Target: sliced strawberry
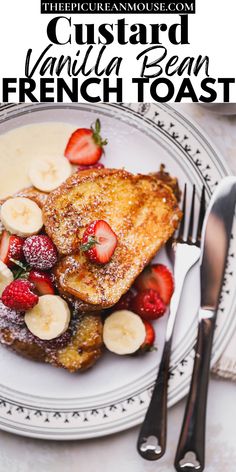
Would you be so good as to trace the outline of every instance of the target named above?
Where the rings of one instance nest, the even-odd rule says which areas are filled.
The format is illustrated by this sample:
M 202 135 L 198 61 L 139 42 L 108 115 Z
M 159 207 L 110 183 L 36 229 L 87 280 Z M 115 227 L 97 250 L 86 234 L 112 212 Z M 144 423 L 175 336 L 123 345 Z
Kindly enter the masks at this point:
M 89 225 L 85 231 L 82 241 L 81 250 L 85 252 L 90 261 L 101 264 L 105 264 L 109 262 L 116 248 L 117 244 L 117 239 L 116 235 L 111 228 L 107 222 L 102 220 L 96 220 Z
M 0 260 L 3 262 L 7 265 L 9 264 L 9 256 L 10 238 L 10 233 L 8 233 L 5 229 L 2 234 L 0 245 Z
M 136 280 L 135 283 L 135 287 L 139 290 L 152 289 L 157 291 L 165 304 L 168 305 L 172 296 L 174 289 L 174 282 L 173 277 L 169 269 L 165 265 L 161 264 L 156 264 L 149 266 L 148 265 Z
M 52 279 L 52 276 L 48 273 L 43 271 L 37 270 L 31 270 L 28 277 L 28 280 L 33 283 L 39 295 L 54 294 L 55 294 L 55 291 Z
M 68 159 L 71 163 L 81 165 L 87 165 L 85 166 L 96 164 L 100 158 L 103 152 L 103 146 L 107 144 L 107 140 L 102 139 L 100 134 L 101 126 L 100 121 L 98 118 L 95 123 L 95 130 L 92 126 L 90 129 L 84 128 L 80 128 L 75 131 L 71 136 L 67 144 L 64 154 Z
M 12 260 L 20 261 L 24 260 L 23 249 L 24 239 L 18 236 L 14 235 L 12 235 L 5 230 L 4 230 L 2 234 L 0 245 L 0 260 L 6 264 L 7 266 L 11 267 L 15 264 Z
M 140 349 L 143 352 L 149 351 L 153 349 L 155 338 L 155 331 L 151 323 L 145 320 L 143 320 L 146 332 L 146 336 L 144 341 Z

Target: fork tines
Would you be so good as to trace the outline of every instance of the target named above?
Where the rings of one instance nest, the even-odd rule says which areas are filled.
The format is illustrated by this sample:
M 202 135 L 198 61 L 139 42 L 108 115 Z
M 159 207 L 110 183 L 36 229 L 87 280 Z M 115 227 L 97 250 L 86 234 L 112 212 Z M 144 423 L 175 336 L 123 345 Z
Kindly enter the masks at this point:
M 191 202 L 189 220 L 187 236 L 185 237 L 186 216 L 187 196 L 187 184 L 185 184 L 184 189 L 183 196 L 182 211 L 183 215 L 179 229 L 179 230 L 175 239 L 178 242 L 185 242 L 189 244 L 193 244 L 199 246 L 200 246 L 202 228 L 206 209 L 205 192 L 205 186 L 202 187 L 200 202 L 200 206 L 199 210 L 197 228 L 196 232 L 194 237 L 194 224 L 195 204 L 196 188 L 194 184 L 193 186 Z

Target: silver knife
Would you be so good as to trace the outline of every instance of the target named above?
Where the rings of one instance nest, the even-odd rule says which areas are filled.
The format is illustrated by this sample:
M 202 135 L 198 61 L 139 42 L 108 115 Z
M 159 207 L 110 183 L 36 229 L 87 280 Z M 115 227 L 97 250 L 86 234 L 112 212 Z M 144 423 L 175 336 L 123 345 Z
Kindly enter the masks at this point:
M 236 177 L 230 175 L 221 181 L 213 195 L 206 213 L 203 228 L 200 264 L 201 298 L 199 313 L 198 333 L 194 365 L 190 389 L 175 459 L 175 469 L 179 472 L 203 471 L 205 463 L 205 430 L 207 397 L 210 363 L 214 331 L 220 295 L 225 271 L 234 215 L 236 200 Z

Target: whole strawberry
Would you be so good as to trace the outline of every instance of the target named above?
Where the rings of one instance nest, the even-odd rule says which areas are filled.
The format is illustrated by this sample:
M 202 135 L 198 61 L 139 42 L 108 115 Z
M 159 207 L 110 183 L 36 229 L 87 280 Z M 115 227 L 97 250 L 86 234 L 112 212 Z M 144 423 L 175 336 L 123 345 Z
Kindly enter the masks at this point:
M 4 290 L 2 294 L 2 301 L 4 305 L 13 310 L 25 311 L 33 308 L 38 302 L 38 296 L 33 292 L 34 286 L 32 283 L 27 280 L 19 279 L 10 283 Z
M 159 295 L 158 292 L 152 289 L 146 289 L 141 291 L 133 298 L 132 305 L 132 310 L 141 317 L 146 320 L 154 320 L 163 316 L 166 310 L 166 307 Z
M 50 238 L 46 235 L 35 235 L 27 238 L 24 243 L 23 248 L 24 255 L 27 262 L 32 268 L 42 270 L 47 270 L 52 268 L 56 264 L 57 260 L 57 250 L 54 244 Z

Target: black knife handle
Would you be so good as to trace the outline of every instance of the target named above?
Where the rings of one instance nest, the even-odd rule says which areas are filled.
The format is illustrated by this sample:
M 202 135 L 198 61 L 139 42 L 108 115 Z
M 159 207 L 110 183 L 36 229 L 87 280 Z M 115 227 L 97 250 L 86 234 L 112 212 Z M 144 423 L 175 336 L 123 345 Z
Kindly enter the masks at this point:
M 206 413 L 208 387 L 210 364 L 215 322 L 215 316 L 201 319 L 199 323 L 195 357 L 191 384 L 186 406 L 183 423 L 176 454 L 175 461 L 175 469 L 179 472 L 190 472 L 194 471 L 203 472 L 205 464 L 205 435 Z

